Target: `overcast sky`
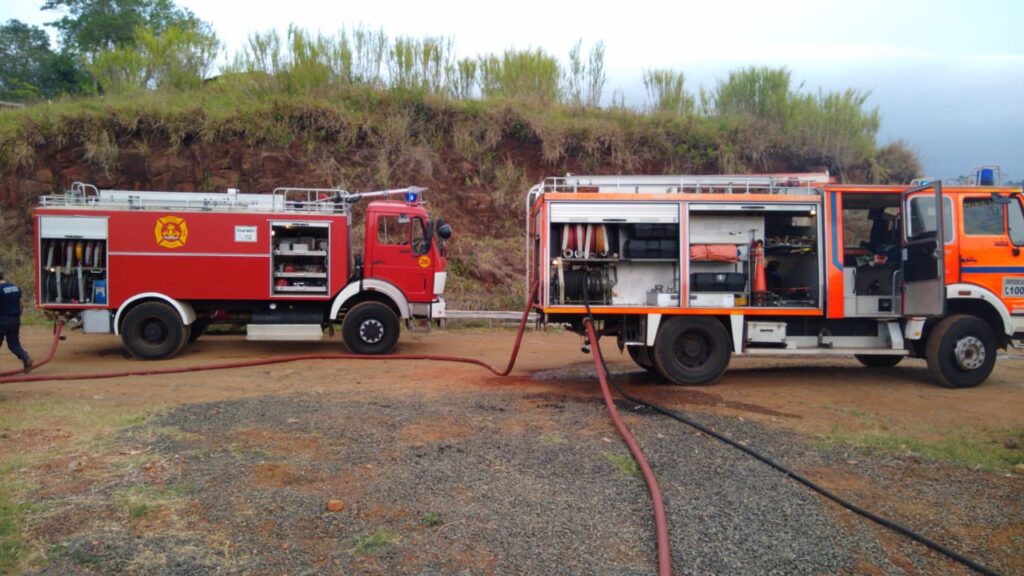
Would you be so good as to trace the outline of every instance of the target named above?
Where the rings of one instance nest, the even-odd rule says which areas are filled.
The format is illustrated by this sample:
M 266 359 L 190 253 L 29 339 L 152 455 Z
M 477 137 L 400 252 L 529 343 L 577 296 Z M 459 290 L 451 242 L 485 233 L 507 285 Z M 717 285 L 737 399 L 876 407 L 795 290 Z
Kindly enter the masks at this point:
M 289 23 L 326 34 L 359 25 L 384 29 L 388 35 L 451 36 L 460 57 L 509 49 L 541 47 L 564 61 L 574 42 L 582 38 L 585 48 L 603 40 L 609 79 L 606 96 L 619 89 L 631 104 L 643 104 L 642 69 L 669 68 L 685 71 L 690 88 L 710 87 L 730 70 L 747 65 L 785 66 L 806 90 L 855 88 L 872 92 L 868 104 L 882 109 L 881 143 L 903 138 L 919 155 L 927 174 L 945 179 L 969 172 L 973 165 L 999 163 L 1006 175 L 1017 181 L 1024 176 L 1024 0 L 864 0 L 841 2 L 785 0 L 647 2 L 639 0 L 615 3 L 523 0 L 508 3 L 381 0 L 251 0 L 244 2 L 205 0 L 176 0 L 212 25 L 230 52 L 241 46 L 250 32 L 286 28 Z M 36 25 L 55 19 L 56 13 L 39 11 L 40 0 L 6 0 L 0 10 L 2 21 L 13 17 Z

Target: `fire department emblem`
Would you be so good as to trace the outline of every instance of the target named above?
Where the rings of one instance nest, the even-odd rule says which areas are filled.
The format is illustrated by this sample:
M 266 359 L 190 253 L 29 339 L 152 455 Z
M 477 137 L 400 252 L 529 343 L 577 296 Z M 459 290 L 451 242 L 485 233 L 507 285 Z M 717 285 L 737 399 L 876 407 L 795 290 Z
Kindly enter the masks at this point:
M 425 268 L 429 267 L 431 263 L 431 259 L 427 256 L 421 256 L 418 260 L 418 264 L 421 268 Z
M 186 221 L 182 218 L 175 216 L 164 216 L 157 220 L 155 228 L 155 237 L 158 245 L 165 248 L 177 248 L 185 245 L 188 234 L 188 229 Z

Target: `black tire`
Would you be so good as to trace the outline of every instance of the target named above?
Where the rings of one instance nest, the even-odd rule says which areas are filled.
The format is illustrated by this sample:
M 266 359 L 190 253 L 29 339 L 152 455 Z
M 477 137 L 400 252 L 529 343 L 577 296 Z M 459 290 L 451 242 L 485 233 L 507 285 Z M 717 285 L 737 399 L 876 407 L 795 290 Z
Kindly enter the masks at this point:
M 728 332 L 721 322 L 713 318 L 701 317 L 685 317 L 677 316 L 663 322 L 658 332 L 651 356 L 657 371 L 666 379 L 672 383 L 680 385 L 704 385 L 711 384 L 721 376 L 728 366 L 731 356 L 731 344 Z
M 342 325 L 342 334 L 345 345 L 352 352 L 358 354 L 386 354 L 394 350 L 398 342 L 400 325 L 398 317 L 390 307 L 380 302 L 369 301 L 358 304 L 348 311 L 344 318 Z
M 195 320 L 190 326 L 190 333 L 188 343 L 192 343 L 198 340 L 206 331 L 210 324 L 208 320 Z
M 642 346 L 627 346 L 626 349 L 633 361 L 642 368 L 648 371 L 657 372 L 652 359 L 652 347 Z
M 901 362 L 904 356 L 894 355 L 870 355 L 858 354 L 854 356 L 860 363 L 866 367 L 873 368 L 889 368 L 894 367 Z
M 954 315 L 941 320 L 927 337 L 926 358 L 929 369 L 941 385 L 952 388 L 967 388 L 977 386 L 985 380 L 993 370 L 997 353 L 997 341 L 990 326 L 979 318 L 968 315 Z
M 181 317 L 173 307 L 163 302 L 145 302 L 134 307 L 126 313 L 121 326 L 122 343 L 133 357 L 145 360 L 155 360 L 171 358 L 178 354 L 188 341 L 190 334 L 190 329 L 182 323 Z

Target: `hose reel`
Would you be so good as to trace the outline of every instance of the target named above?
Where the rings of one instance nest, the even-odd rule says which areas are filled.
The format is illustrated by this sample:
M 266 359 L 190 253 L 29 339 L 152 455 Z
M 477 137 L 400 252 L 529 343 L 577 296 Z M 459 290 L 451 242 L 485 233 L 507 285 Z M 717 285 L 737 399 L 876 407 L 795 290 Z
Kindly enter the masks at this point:
M 557 267 L 552 282 L 552 294 L 557 295 L 560 304 L 582 304 L 587 303 L 601 305 L 611 304 L 612 290 L 617 281 L 617 275 L 613 266 L 606 265 L 568 264 L 564 262 Z

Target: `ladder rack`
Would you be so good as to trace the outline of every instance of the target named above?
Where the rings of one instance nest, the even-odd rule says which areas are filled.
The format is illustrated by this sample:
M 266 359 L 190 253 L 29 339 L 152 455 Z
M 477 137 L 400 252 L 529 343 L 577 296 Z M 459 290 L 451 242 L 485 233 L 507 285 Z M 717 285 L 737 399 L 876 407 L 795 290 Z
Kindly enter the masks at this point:
M 646 193 L 650 194 L 689 193 L 714 193 L 737 194 L 765 193 L 769 194 L 792 193 L 816 194 L 816 188 L 830 181 L 828 171 L 820 173 L 795 173 L 751 175 L 573 175 L 547 178 L 532 189 L 532 196 L 547 193 Z
M 417 202 L 425 188 L 414 187 L 358 193 L 353 193 L 337 188 L 276 188 L 272 194 L 239 193 L 236 189 L 230 189 L 226 192 L 188 192 L 101 190 L 90 184 L 75 182 L 66 193 L 41 196 L 39 200 L 41 207 L 58 208 L 82 207 L 100 209 L 137 210 L 215 211 L 222 212 L 303 212 L 348 214 L 353 204 L 363 198 L 382 197 L 413 194 Z

